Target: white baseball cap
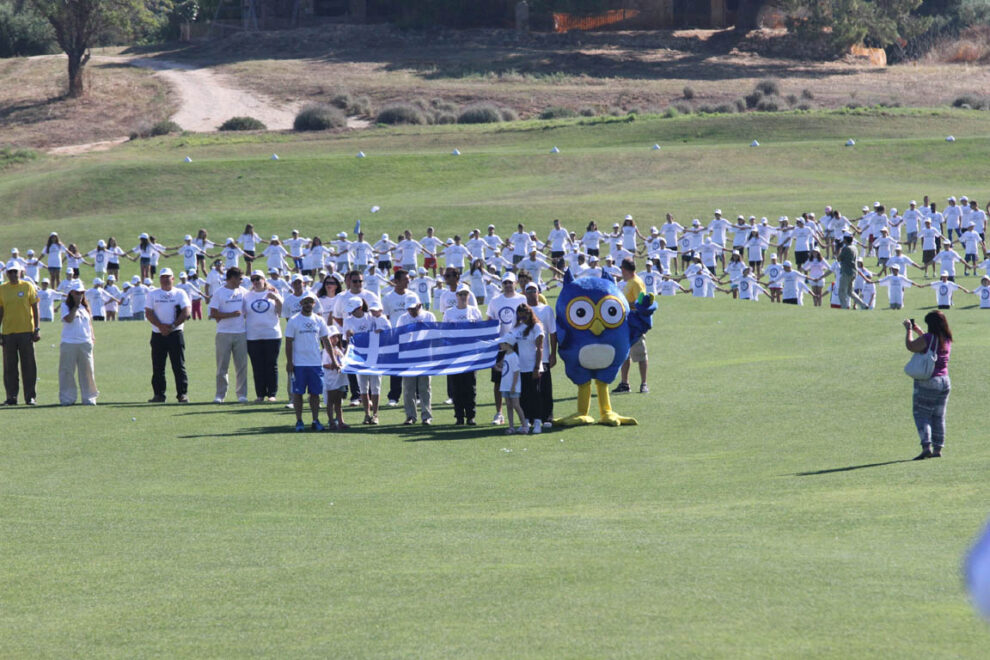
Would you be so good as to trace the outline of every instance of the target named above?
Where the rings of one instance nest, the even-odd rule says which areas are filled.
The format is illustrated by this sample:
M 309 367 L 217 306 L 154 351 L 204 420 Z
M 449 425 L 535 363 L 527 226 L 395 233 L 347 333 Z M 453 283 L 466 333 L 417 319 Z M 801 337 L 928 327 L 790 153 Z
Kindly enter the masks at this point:
M 346 308 L 347 312 L 352 313 L 362 307 L 364 303 L 363 299 L 359 298 L 354 298 L 348 303 Z
M 148 239 L 149 237 L 150 236 L 146 233 L 141 232 L 143 233 L 139 234 L 139 239 Z
M 187 279 L 187 277 L 188 277 L 186 272 L 180 270 L 179 273 L 179 278 L 182 279 Z
M 262 271 L 256 269 L 251 272 L 250 277 L 260 277 L 264 278 L 266 274 Z
M 277 268 L 273 266 L 271 267 L 269 267 L 268 272 L 270 274 L 276 274 L 279 272 Z
M 624 219 L 625 220 L 632 220 L 633 218 L 634 217 L 630 214 L 627 214 Z
M 713 214 L 720 215 L 722 214 L 722 210 L 720 209 L 715 209 Z
M 153 284 L 151 279 L 150 278 L 146 278 L 143 280 L 143 284 L 147 286 L 151 286 Z
M 425 267 L 419 267 L 417 271 L 418 275 L 426 275 L 428 271 Z
M 134 284 L 139 284 L 141 283 L 141 279 L 138 275 L 134 275 L 130 281 Z
M 15 270 L 20 272 L 21 266 L 19 262 L 15 260 L 9 260 L 6 265 L 6 270 L 8 271 Z
M 300 299 L 300 303 L 307 300 L 311 300 L 315 303 L 317 299 L 316 295 L 312 292 L 305 292 Z
M 159 277 L 172 276 L 173 276 L 173 271 L 169 268 L 164 268 L 159 272 Z
M 94 278 L 92 282 L 93 286 L 103 285 L 103 281 L 99 278 L 97 277 L 98 278 Z
M 187 233 L 184 237 L 185 242 L 186 241 L 190 241 L 192 240 L 192 236 L 188 234 Z
M 791 261 L 787 260 L 785 260 L 782 265 L 785 267 L 792 267 L 792 265 Z
M 271 241 L 275 241 L 279 240 L 279 238 L 277 234 L 273 234 L 270 239 Z
M 111 274 L 107 276 L 107 282 L 114 282 L 116 281 L 116 277 L 113 275 Z
M 105 248 L 106 246 L 106 244 L 104 240 L 100 239 L 99 241 L 98 239 L 97 247 L 101 248 Z
M 513 283 L 517 281 L 516 275 L 511 272 L 506 272 L 502 277 L 501 281 L 504 282 L 508 281 Z
M 69 282 L 67 289 L 69 291 L 85 292 L 85 286 L 81 281 L 77 279 Z
M 28 249 L 27 251 L 27 255 L 29 256 L 33 256 L 35 253 L 33 249 Z

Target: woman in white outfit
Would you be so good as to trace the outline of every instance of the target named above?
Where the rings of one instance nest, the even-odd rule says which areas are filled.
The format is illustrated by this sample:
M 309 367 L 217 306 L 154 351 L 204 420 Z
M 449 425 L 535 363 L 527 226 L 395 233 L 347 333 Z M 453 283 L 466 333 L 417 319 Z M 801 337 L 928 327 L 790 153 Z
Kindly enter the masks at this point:
M 64 406 L 73 405 L 77 397 L 76 377 L 78 373 L 78 383 L 82 401 L 86 405 L 96 405 L 96 400 L 99 394 L 94 377 L 93 351 L 94 341 L 92 318 L 89 305 L 85 297 L 85 286 L 77 279 L 67 293 L 67 297 L 61 308 L 62 328 L 59 367 L 59 403 Z

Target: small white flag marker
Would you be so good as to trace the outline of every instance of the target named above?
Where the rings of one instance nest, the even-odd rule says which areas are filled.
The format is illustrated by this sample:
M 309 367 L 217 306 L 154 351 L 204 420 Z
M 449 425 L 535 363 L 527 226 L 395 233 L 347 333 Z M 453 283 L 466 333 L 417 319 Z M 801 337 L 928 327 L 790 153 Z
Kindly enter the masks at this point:
M 846 141 L 845 146 L 849 147 L 851 146 L 855 146 L 856 142 L 851 138 Z
M 554 146 L 550 151 L 550 153 L 556 154 L 561 152 L 560 151 L 558 147 Z
M 277 154 L 273 153 L 270 159 L 271 160 L 275 161 L 279 160 L 279 158 Z
M 457 149 L 455 148 L 451 153 L 451 155 L 457 156 L 461 155 L 461 152 Z
M 954 142 L 957 140 L 954 138 L 955 137 L 951 135 L 946 137 L 946 142 Z
M 365 158 L 366 156 L 364 152 L 363 151 L 359 151 L 356 156 L 358 158 Z
M 756 147 L 760 146 L 759 142 L 758 141 L 754 139 L 750 144 L 751 147 Z
M 370 210 L 371 213 L 377 213 L 380 209 L 380 207 L 376 205 L 374 206 L 372 206 Z
M 661 150 L 661 148 L 659 144 L 655 144 L 652 146 L 652 150 L 657 151 Z
M 191 157 L 187 156 L 186 158 L 185 156 L 184 162 L 189 163 L 193 162 L 192 161 Z

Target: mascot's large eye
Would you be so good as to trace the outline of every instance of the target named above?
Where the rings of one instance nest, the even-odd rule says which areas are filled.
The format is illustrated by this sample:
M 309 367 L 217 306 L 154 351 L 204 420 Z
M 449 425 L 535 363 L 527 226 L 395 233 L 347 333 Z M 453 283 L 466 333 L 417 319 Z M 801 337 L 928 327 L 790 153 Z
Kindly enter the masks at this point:
M 621 300 L 613 296 L 606 296 L 598 302 L 598 313 L 604 325 L 609 328 L 615 328 L 621 325 L 625 316 L 625 311 Z
M 566 311 L 567 319 L 570 324 L 577 329 L 582 330 L 588 329 L 591 325 L 594 318 L 595 310 L 594 306 L 589 298 L 582 296 L 571 301 L 568 305 Z

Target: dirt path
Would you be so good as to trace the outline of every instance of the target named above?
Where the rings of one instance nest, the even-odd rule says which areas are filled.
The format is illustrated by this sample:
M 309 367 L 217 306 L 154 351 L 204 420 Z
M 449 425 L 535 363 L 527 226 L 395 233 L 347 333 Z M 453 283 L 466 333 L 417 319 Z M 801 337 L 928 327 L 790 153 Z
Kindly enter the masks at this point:
M 132 65 L 153 70 L 177 90 L 181 99 L 181 106 L 172 119 L 185 130 L 200 132 L 214 131 L 226 120 L 235 116 L 250 116 L 261 121 L 271 130 L 291 129 L 299 104 L 289 104 L 280 106 L 233 85 L 228 78 L 205 68 L 199 68 L 165 60 L 139 58 L 128 60 Z

